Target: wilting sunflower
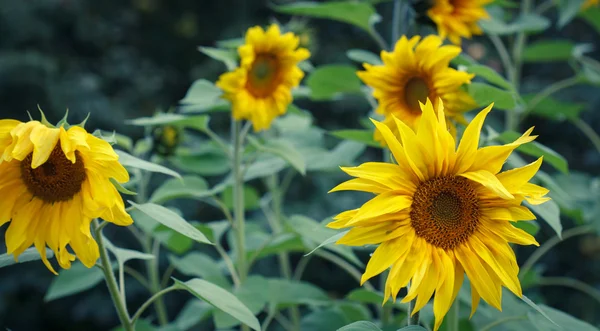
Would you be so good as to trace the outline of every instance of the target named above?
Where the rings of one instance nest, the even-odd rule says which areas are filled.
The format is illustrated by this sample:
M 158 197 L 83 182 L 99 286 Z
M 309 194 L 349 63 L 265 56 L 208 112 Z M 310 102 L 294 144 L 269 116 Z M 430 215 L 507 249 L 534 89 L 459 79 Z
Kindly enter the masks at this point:
M 366 70 L 357 73 L 364 83 L 374 88 L 373 96 L 378 100 L 377 112 L 385 116 L 385 124 L 391 127 L 395 127 L 393 117 L 397 118 L 412 128 L 416 127 L 422 114 L 419 104 L 424 103 L 427 99 L 444 102 L 450 128 L 454 130 L 454 122 L 466 123 L 463 113 L 474 108 L 475 104 L 473 100 L 460 86 L 470 83 L 474 75 L 454 69 L 449 67 L 449 61 L 461 53 L 460 47 L 449 45 L 441 46 L 443 40 L 437 36 L 432 35 L 425 37 L 421 42 L 419 36 L 412 37 L 409 41 L 404 35 L 396 44 L 392 53 L 381 51 L 382 65 L 363 64 Z M 377 131 L 375 137 L 379 142 L 383 140 Z
M 453 43 L 457 45 L 461 45 L 461 38 L 470 38 L 474 35 L 478 35 L 482 34 L 482 30 L 477 24 L 478 20 L 490 18 L 484 7 L 494 0 L 434 0 L 433 6 L 429 9 L 427 13 L 429 17 L 438 26 L 438 33 L 443 39 L 447 38 Z
M 258 26 L 248 29 L 245 39 L 245 44 L 237 48 L 241 59 L 240 67 L 231 72 L 221 75 L 216 85 L 224 91 L 224 97 L 232 102 L 232 117 L 238 120 L 246 119 L 252 122 L 255 131 L 265 130 L 269 128 L 273 119 L 285 113 L 288 106 L 292 101 L 291 89 L 299 85 L 304 74 L 297 64 L 310 56 L 309 51 L 303 48 L 298 48 L 299 38 L 291 32 L 281 34 L 279 26 L 273 23 L 266 31 Z
M 107 142 L 87 133 L 82 127 L 76 126 L 55 128 L 33 120 L 25 123 L 14 120 L 0 120 L 0 225 L 10 222 L 5 237 L 8 254 L 13 254 L 15 259 L 32 244 L 36 247 L 49 271 L 56 272 L 46 257 L 46 245 L 52 249 L 60 266 L 67 270 L 76 256 L 86 267 L 93 267 L 99 256 L 99 249 L 90 231 L 90 224 L 93 218 L 101 218 L 118 225 L 130 225 L 133 221 L 125 210 L 122 198 L 109 179 L 113 178 L 122 184 L 130 179 L 128 173 L 118 161 L 118 156 Z M 68 244 L 75 255 L 66 248 Z
M 337 186 L 331 191 L 352 190 L 370 192 L 377 195 L 359 208 L 341 213 L 327 227 L 352 229 L 336 243 L 354 246 L 379 245 L 371 257 L 362 278 L 361 284 L 391 267 L 385 286 L 385 303 L 391 295 L 395 300 L 399 290 L 412 282 L 403 303 L 416 298 L 414 312 L 419 311 L 436 292 L 433 305 L 436 331 L 459 291 L 465 271 L 471 283 L 473 315 L 481 297 L 495 308 L 501 309 L 501 289 L 503 285 L 520 297 L 523 293 L 517 276 L 519 270 L 514 253 L 508 243 L 539 245 L 533 236 L 514 226 L 513 222 L 536 219 L 527 207 L 521 205 L 524 199 L 531 204 L 540 204 L 550 199 L 543 197 L 549 190 L 528 182 L 540 167 L 542 159 L 520 168 L 499 172 L 513 149 L 535 139 L 531 134 L 533 127 L 511 144 L 477 148 L 484 119 L 491 109 L 491 105 L 479 113 L 468 126 L 457 148 L 454 139 L 447 129 L 441 103 L 436 115 L 430 101 L 423 108 L 423 117 L 415 132 L 398 119 L 399 139 L 382 123 L 373 121 L 389 147 L 396 163 L 369 162 L 356 167 L 341 169 L 355 178 Z

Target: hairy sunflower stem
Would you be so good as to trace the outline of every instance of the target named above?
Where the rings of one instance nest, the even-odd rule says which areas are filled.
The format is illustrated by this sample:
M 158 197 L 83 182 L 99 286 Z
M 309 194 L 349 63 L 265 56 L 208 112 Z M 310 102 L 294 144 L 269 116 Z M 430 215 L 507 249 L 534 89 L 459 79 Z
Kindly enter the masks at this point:
M 97 220 L 93 221 L 96 238 L 99 248 L 103 274 L 112 300 L 116 310 L 122 326 L 125 331 L 135 331 L 129 317 L 124 299 L 120 294 L 118 285 L 114 275 L 110 260 L 102 235 L 102 228 L 100 228 Z
M 241 122 L 232 118 L 232 136 L 233 154 L 232 161 L 233 181 L 234 223 L 234 229 L 236 240 L 236 244 L 238 264 L 238 275 L 241 284 L 245 281 L 247 274 L 247 265 L 245 247 L 245 232 L 244 185 L 242 171 L 242 165 L 243 147 Z
M 140 307 L 136 312 L 132 318 L 131 321 L 131 325 L 134 326 L 137 321 L 141 316 L 144 311 L 153 303 L 157 300 L 159 299 L 167 293 L 179 289 L 175 286 L 171 286 L 171 287 L 166 288 L 156 293 L 150 298 L 145 302 Z

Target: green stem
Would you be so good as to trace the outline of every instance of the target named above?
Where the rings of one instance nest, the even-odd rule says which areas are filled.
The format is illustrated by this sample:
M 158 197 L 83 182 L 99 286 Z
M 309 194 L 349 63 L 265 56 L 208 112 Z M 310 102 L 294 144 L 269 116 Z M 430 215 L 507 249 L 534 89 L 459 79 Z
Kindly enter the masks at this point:
M 120 296 L 118 285 L 113 273 L 113 271 L 106 247 L 105 247 L 102 235 L 102 229 L 98 229 L 99 225 L 97 220 L 94 220 L 94 224 L 96 239 L 99 248 L 102 267 L 102 269 L 107 286 L 122 326 L 125 331 L 135 331 L 129 317 L 124 299 Z
M 158 261 L 159 257 L 160 250 L 160 244 L 157 240 L 152 243 L 152 239 L 148 237 L 147 242 L 144 246 L 145 253 L 153 254 L 155 258 L 147 261 L 146 266 L 147 272 L 152 293 L 155 294 L 161 291 Z M 168 317 L 166 307 L 164 302 L 162 298 L 158 298 L 158 300 L 154 302 L 154 306 L 157 316 L 158 321 L 161 326 L 168 324 Z
M 600 136 L 595 132 L 591 126 L 581 119 L 580 118 L 576 118 L 572 120 L 572 122 L 592 143 L 595 147 L 600 154 Z
M 454 301 L 446 318 L 447 327 L 446 328 L 447 331 L 459 331 L 459 304 L 460 306 L 459 300 L 454 300 Z
M 391 48 L 395 44 L 400 37 L 400 35 L 405 33 L 403 30 L 401 33 L 401 19 L 403 3 L 403 0 L 394 0 L 393 15 L 392 20 L 391 43 L 390 41 Z
M 388 326 L 392 318 L 392 309 L 393 309 L 392 305 L 386 302 L 384 304 L 378 307 L 379 311 L 380 319 L 383 326 Z M 386 281 L 388 277 L 389 273 L 389 269 L 383 272 L 379 277 L 379 288 L 381 292 L 385 292 Z
M 542 257 L 555 246 L 559 243 L 572 237 L 592 233 L 596 230 L 592 226 L 588 225 L 584 225 L 573 228 L 567 230 L 562 233 L 562 238 L 556 236 L 548 240 L 537 249 L 526 261 L 523 265 L 519 274 L 519 278 L 523 279 L 522 278 L 535 264 Z
M 413 313 L 416 302 L 416 299 L 412 299 L 414 300 L 409 301 L 408 305 L 407 314 L 407 325 L 419 325 L 419 318 L 420 312 Z M 410 287 L 410 282 L 409 285 Z
M 207 127 L 203 132 L 211 139 L 220 147 L 227 157 L 231 158 L 231 154 L 229 146 L 214 132 L 209 128 Z
M 590 296 L 600 304 L 600 291 L 594 287 L 576 279 L 565 277 L 543 277 L 537 281 L 537 285 L 544 286 L 559 286 L 568 287 L 579 291 Z
M 128 266 L 124 266 L 124 272 L 136 280 L 144 287 L 149 291 L 151 292 L 151 288 L 148 282 L 144 276 L 138 271 Z
M 493 328 L 508 322 L 515 321 L 525 320 L 529 318 L 525 315 L 522 315 L 518 316 L 512 316 L 500 319 L 499 319 L 484 326 L 479 330 L 481 331 L 489 331 Z
M 535 108 L 541 102 L 548 97 L 561 90 L 578 84 L 584 80 L 579 76 L 575 76 L 570 78 L 559 81 L 552 84 L 547 87 L 535 96 L 528 104 L 526 109 L 522 115 L 521 120 L 524 120 Z
M 134 327 L 137 321 L 141 316 L 144 311 L 153 303 L 155 303 L 155 301 L 159 299 L 167 293 L 176 290 L 178 290 L 178 288 L 174 286 L 173 286 L 166 288 L 156 293 L 150 298 L 145 302 L 140 307 L 136 312 L 134 315 L 131 320 L 131 323 Z
M 510 81 L 513 76 L 512 69 L 513 71 L 513 66 L 507 49 L 501 38 L 498 35 L 489 33 L 488 36 L 490 40 L 494 46 L 499 56 L 504 68 L 507 77 Z
M 238 274 L 241 284 L 245 281 L 247 274 L 247 265 L 245 247 L 245 228 L 244 193 L 244 186 L 243 177 L 241 172 L 242 164 L 243 145 L 242 137 L 241 122 L 232 119 L 232 140 L 233 138 L 232 144 L 234 148 L 232 160 L 233 181 L 234 219 L 234 230 L 236 238 L 236 244 L 238 263 Z
M 369 32 L 369 34 L 377 44 L 380 48 L 382 50 L 388 50 L 389 47 L 384 39 L 375 29 L 376 28 L 371 27 L 368 32 Z

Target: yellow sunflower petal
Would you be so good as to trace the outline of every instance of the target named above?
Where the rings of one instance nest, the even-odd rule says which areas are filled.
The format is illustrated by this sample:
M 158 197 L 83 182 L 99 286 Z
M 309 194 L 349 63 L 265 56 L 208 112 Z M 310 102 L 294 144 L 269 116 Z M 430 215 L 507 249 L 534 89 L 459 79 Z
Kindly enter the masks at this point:
M 59 129 L 49 128 L 45 126 L 41 125 L 36 127 L 31 131 L 30 138 L 31 142 L 33 145 L 33 155 L 31 163 L 31 168 L 35 169 L 47 161 L 50 155 L 54 149 L 58 141 L 60 132 Z
M 459 168 L 455 171 L 459 173 L 463 172 L 470 168 L 472 164 L 476 161 L 475 157 L 479 142 L 481 129 L 482 129 L 484 120 L 493 107 L 493 104 L 491 104 L 481 111 L 470 123 L 465 130 L 463 136 L 460 141 L 457 151 L 457 159 L 456 163 Z
M 388 268 L 405 252 L 411 247 L 405 241 L 401 239 L 392 239 L 394 240 L 387 241 L 383 243 L 375 250 L 368 263 L 365 271 L 361 278 L 361 285 L 369 279 L 379 274 Z
M 497 177 L 488 171 L 484 170 L 480 170 L 478 171 L 468 172 L 460 174 L 460 176 L 467 178 L 480 184 L 491 190 L 499 196 L 504 199 L 514 199 L 514 197 L 502 184 Z

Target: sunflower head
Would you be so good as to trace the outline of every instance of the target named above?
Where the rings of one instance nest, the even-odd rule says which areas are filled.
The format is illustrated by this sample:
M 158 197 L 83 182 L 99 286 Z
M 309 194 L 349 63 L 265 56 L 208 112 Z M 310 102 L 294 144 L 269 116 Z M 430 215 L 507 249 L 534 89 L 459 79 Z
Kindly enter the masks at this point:
M 509 244 L 538 245 L 533 236 L 514 226 L 515 222 L 532 220 L 536 217 L 521 203 L 540 204 L 548 200 L 545 196 L 549 190 L 529 182 L 541 165 L 542 159 L 520 168 L 500 172 L 501 168 L 514 149 L 535 139 L 530 130 L 510 144 L 477 148 L 483 123 L 492 106 L 481 111 L 467 127 L 457 148 L 453 137 L 447 129 L 442 102 L 435 113 L 433 104 L 429 101 L 422 106 L 423 116 L 414 131 L 401 121 L 394 118 L 399 134 L 395 136 L 387 125 L 373 121 L 393 155 L 395 163 L 369 162 L 356 167 L 341 169 L 355 178 L 336 186 L 332 191 L 351 190 L 370 192 L 376 196 L 359 208 L 341 213 L 327 226 L 334 229 L 351 228 L 337 243 L 354 246 L 378 245 L 370 259 L 362 278 L 363 282 L 391 267 L 385 286 L 385 301 L 391 296 L 395 299 L 399 290 L 411 284 L 403 303 L 416 298 L 414 313 L 419 311 L 436 292 L 433 305 L 436 331 L 461 288 L 465 272 L 470 280 L 474 312 L 481 297 L 495 308 L 501 309 L 501 288 L 506 287 L 518 296 L 522 295 L 515 255 Z
M 180 127 L 169 125 L 164 126 L 155 127 L 152 132 L 153 139 L 154 143 L 153 145 L 156 152 L 160 155 L 164 156 L 168 156 L 173 155 L 182 138 L 182 130 Z
M 365 70 L 357 73 L 363 82 L 374 89 L 373 95 L 378 101 L 377 112 L 385 116 L 385 123 L 391 127 L 395 127 L 394 118 L 399 119 L 411 128 L 416 128 L 422 115 L 420 104 L 428 100 L 435 100 L 437 106 L 438 100 L 445 104 L 445 116 L 449 118 L 448 124 L 453 131 L 455 122 L 466 123 L 463 113 L 474 108 L 475 104 L 473 100 L 460 86 L 470 83 L 474 75 L 454 69 L 449 67 L 449 62 L 461 52 L 460 47 L 449 45 L 442 46 L 442 39 L 434 35 L 430 35 L 421 40 L 418 35 L 408 40 L 404 35 L 396 44 L 393 52 L 381 51 L 381 58 L 384 65 L 376 65 L 364 64 Z M 376 132 L 375 137 L 378 141 L 385 142 L 380 133 Z
M 66 123 L 57 128 L 37 121 L 21 122 L 14 120 L 0 120 L 0 198 L 0 225 L 10 222 L 5 237 L 8 254 L 13 254 L 16 259 L 27 248 L 34 244 L 40 253 L 44 263 L 52 272 L 56 273 L 46 256 L 46 245 L 52 249 L 60 266 L 67 269 L 77 256 L 86 267 L 92 267 L 100 255 L 98 247 L 90 231 L 90 223 L 95 218 L 101 218 L 118 225 L 130 225 L 133 221 L 125 210 L 123 200 L 109 179 L 122 183 L 129 181 L 129 174 L 118 161 L 118 156 L 107 142 L 88 133 L 80 126 L 67 127 Z
M 461 38 L 470 38 L 474 35 L 478 35 L 482 34 L 482 30 L 477 24 L 478 20 L 490 18 L 484 6 L 492 2 L 494 0 L 434 0 L 432 6 L 427 12 L 428 16 L 437 26 L 439 35 L 444 39 L 447 38 L 453 43 L 457 45 L 461 45 Z
M 251 121 L 255 131 L 265 130 L 269 128 L 273 119 L 285 113 L 292 100 L 291 89 L 297 86 L 304 74 L 297 64 L 310 56 L 309 51 L 303 48 L 299 48 L 299 38 L 291 32 L 281 34 L 279 26 L 273 23 L 266 31 L 258 26 L 248 29 L 245 39 L 245 44 L 237 48 L 241 59 L 240 67 L 231 72 L 221 75 L 216 85 L 224 91 L 224 97 L 232 102 L 232 115 L 236 120 L 246 119 Z

